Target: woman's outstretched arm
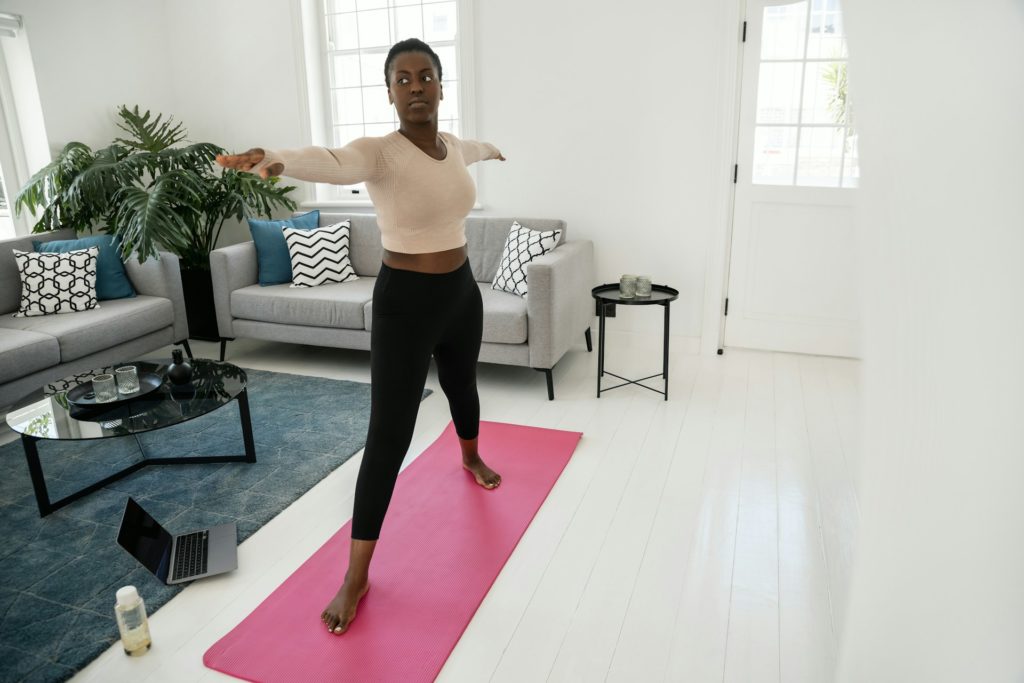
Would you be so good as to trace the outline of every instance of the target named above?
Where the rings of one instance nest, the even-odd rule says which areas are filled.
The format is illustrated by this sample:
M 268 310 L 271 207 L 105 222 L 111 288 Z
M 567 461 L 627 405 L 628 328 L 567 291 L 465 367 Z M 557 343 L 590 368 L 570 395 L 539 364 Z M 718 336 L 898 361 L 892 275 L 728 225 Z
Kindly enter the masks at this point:
M 501 154 L 500 150 L 492 144 L 473 140 L 459 140 L 463 157 L 467 166 L 478 161 L 495 159 L 505 161 L 505 157 Z
M 381 169 L 379 144 L 375 138 L 360 138 L 341 148 L 329 149 L 322 147 L 312 147 L 290 150 L 269 150 L 254 148 L 237 155 L 217 155 L 216 162 L 223 167 L 257 174 L 264 178 L 281 175 L 305 181 L 346 185 L 375 180 Z

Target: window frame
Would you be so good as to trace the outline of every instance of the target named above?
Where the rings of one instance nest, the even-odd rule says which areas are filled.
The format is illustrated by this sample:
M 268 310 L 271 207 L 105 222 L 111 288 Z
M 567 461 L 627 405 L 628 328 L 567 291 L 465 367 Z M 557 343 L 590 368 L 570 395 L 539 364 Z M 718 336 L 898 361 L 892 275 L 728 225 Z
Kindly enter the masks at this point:
M 6 32 L 0 36 L 0 126 L 0 163 L 4 168 L 8 203 L 11 207 L 19 189 L 28 182 L 33 173 L 32 169 L 40 169 L 52 161 L 28 33 L 22 25 L 19 15 L 0 12 Z M 16 235 L 29 235 L 38 216 L 26 210 L 17 215 L 10 215 Z
M 304 68 L 307 91 L 308 110 L 305 117 L 309 123 L 309 137 L 312 145 L 334 147 L 333 103 L 328 38 L 326 0 L 303 0 L 303 18 L 302 37 L 306 47 Z M 457 22 L 456 35 L 453 42 L 456 56 L 459 138 L 474 139 L 476 134 L 475 104 L 474 7 L 473 0 L 454 0 L 456 4 Z M 311 199 L 300 204 L 303 208 L 329 207 L 371 209 L 373 205 L 363 186 L 350 186 L 360 188 L 360 193 L 347 196 L 349 186 L 338 186 L 322 183 L 311 183 L 312 191 Z M 476 183 L 476 170 L 471 166 L 467 168 Z M 480 207 L 479 194 L 475 209 Z

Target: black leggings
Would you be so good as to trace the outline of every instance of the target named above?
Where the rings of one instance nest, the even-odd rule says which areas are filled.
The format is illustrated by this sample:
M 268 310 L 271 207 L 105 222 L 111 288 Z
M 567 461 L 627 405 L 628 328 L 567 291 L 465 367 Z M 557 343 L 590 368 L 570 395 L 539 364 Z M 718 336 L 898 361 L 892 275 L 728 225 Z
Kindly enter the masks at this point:
M 361 540 L 377 540 L 401 465 L 411 441 L 431 356 L 436 360 L 439 382 L 448 400 L 456 432 L 461 439 L 477 438 L 479 426 L 479 401 L 476 384 L 476 366 L 481 343 L 483 316 L 481 295 L 468 260 L 454 272 L 430 274 L 392 268 L 382 264 L 373 292 L 371 336 L 371 410 L 366 445 L 356 485 L 351 538 Z

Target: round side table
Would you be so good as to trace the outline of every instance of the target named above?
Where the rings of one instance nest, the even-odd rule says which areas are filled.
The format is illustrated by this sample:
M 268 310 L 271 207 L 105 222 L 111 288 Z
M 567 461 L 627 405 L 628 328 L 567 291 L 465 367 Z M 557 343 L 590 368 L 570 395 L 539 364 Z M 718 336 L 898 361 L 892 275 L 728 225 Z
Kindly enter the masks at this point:
M 639 386 L 663 395 L 666 401 L 668 397 L 669 336 L 670 303 L 678 298 L 679 290 L 663 285 L 652 285 L 651 296 L 626 298 L 620 296 L 618 283 L 600 285 L 592 289 L 592 295 L 598 303 L 599 315 L 599 346 L 597 380 L 597 397 L 600 398 L 602 392 L 632 384 Z M 605 328 L 606 308 L 610 305 L 661 305 L 664 311 L 663 346 L 663 368 L 660 374 L 664 382 L 664 392 L 641 383 L 657 377 L 658 374 L 635 380 L 625 378 L 604 369 Z M 602 388 L 602 378 L 605 373 L 622 381 L 622 383 L 606 388 Z

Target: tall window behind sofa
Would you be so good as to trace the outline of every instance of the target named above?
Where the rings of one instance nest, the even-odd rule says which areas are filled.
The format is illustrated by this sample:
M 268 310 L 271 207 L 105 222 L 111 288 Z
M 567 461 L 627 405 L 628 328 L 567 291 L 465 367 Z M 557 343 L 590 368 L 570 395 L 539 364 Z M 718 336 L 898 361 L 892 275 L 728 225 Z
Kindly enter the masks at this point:
M 11 218 L 9 206 L 5 189 L 2 169 L 0 169 L 0 239 L 10 238 L 15 236 L 14 224 Z
M 441 103 L 439 129 L 461 136 L 472 135 L 471 116 L 461 96 L 471 90 L 471 74 L 463 73 L 471 62 L 466 55 L 471 49 L 470 37 L 459 27 L 466 24 L 470 0 L 323 0 L 324 72 L 328 134 L 325 138 L 338 147 L 360 137 L 386 135 L 398 127 L 393 108 L 389 103 L 384 78 L 384 64 L 390 45 L 408 38 L 418 38 L 428 43 L 437 53 L 442 63 L 444 99 Z M 363 186 L 332 188 L 327 190 L 336 194 L 328 199 L 349 199 L 366 197 Z

